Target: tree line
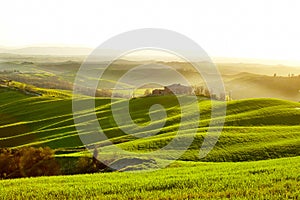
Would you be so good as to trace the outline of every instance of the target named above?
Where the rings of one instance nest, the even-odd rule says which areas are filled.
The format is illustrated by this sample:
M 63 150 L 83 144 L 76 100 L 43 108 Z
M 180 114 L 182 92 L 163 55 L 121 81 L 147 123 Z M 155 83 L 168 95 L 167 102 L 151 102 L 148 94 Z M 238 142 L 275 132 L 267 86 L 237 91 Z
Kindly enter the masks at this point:
M 26 177 L 47 176 L 57 175 L 74 174 L 79 174 L 101 172 L 108 172 L 112 170 L 102 163 L 97 159 L 98 153 L 96 148 L 93 157 L 79 157 L 75 162 L 71 163 L 66 167 L 66 165 L 68 158 L 66 158 L 61 161 L 55 157 L 55 151 L 48 147 L 23 147 L 16 149 L 4 148 L 0 148 L 0 179 L 6 179 Z M 71 168 L 69 167 L 73 168 L 67 170 L 64 168 Z

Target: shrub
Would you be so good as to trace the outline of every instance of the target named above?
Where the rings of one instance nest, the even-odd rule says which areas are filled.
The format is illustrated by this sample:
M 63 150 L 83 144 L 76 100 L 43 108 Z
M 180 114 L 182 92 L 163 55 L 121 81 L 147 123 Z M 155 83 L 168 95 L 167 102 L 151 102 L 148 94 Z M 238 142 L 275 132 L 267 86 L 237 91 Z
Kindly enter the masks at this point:
M 56 175 L 60 174 L 60 166 L 56 161 L 54 157 L 54 151 L 47 147 L 43 148 L 24 147 L 20 149 L 0 149 L 0 178 L 11 178 L 24 177 L 43 176 Z
M 76 173 L 82 174 L 85 173 L 93 173 L 103 171 L 109 171 L 108 167 L 104 164 L 99 161 L 93 157 L 94 158 L 86 157 L 80 157 L 77 162 L 77 168 Z
M 0 178 L 3 179 L 3 178 L 18 177 L 20 176 L 18 168 L 18 160 L 19 158 L 14 156 L 14 152 L 11 151 L 13 150 L 7 149 L 1 149 L 0 154 Z
M 91 173 L 96 172 L 99 170 L 95 167 L 97 166 L 93 163 L 93 159 L 89 157 L 80 157 L 77 162 L 77 173 L 81 173 L 79 174 L 86 173 Z

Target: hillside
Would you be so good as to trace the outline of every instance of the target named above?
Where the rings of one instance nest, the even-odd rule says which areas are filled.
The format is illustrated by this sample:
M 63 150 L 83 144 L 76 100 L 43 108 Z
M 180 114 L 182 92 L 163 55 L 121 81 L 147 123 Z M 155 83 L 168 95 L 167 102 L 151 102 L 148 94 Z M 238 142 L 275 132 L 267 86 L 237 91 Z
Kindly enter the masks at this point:
M 167 168 L 153 172 L 135 173 L 103 173 L 84 175 L 28 178 L 24 179 L 6 180 L 0 181 L 0 198 L 9 200 L 20 199 L 127 199 L 226 199 L 230 198 L 241 199 L 299 199 L 299 191 L 300 157 L 294 158 L 285 158 L 265 161 L 261 161 L 238 163 L 218 163 L 184 162 L 176 162 Z
M 231 92 L 233 99 L 258 98 L 276 98 L 296 101 L 300 101 L 300 67 L 278 66 L 263 65 L 259 64 L 235 63 L 216 63 L 221 74 L 227 93 Z M 44 88 L 55 89 L 72 90 L 74 81 L 76 74 L 84 59 L 84 56 L 37 56 L 9 54 L 0 54 L 0 79 L 11 80 L 20 82 Z M 135 66 L 152 63 L 154 65 L 147 65 L 148 67 L 141 70 L 132 72 L 130 78 L 133 82 L 140 78 L 142 74 L 146 75 L 151 74 L 151 77 L 160 82 L 161 80 L 165 81 L 165 85 L 170 85 L 176 83 L 186 84 L 174 76 L 169 76 L 175 71 L 164 68 L 165 65 L 170 66 L 187 78 L 193 85 L 205 86 L 204 80 L 192 68 L 191 64 L 183 62 L 167 62 L 145 61 L 131 61 L 120 59 L 111 64 L 103 75 L 101 84 L 102 88 L 113 88 L 120 77 Z M 107 63 L 104 59 L 104 62 L 90 63 L 85 71 L 87 75 L 92 74 L 103 69 Z M 201 62 L 200 65 L 203 73 L 207 76 L 211 76 L 211 74 L 206 74 L 204 70 L 208 67 L 207 63 Z M 148 88 L 156 88 L 149 83 Z
M 257 160 L 300 155 L 300 128 L 299 124 L 300 116 L 300 103 L 275 99 L 247 99 L 228 102 L 227 109 L 227 115 L 224 129 L 214 150 L 202 160 L 209 161 L 236 161 Z M 79 149 L 83 146 L 74 127 L 71 96 L 62 91 L 52 89 L 52 93 L 46 93 L 42 96 L 32 96 L 6 88 L 0 88 L 0 114 L 1 118 L 0 125 L 0 147 L 49 146 L 55 149 Z M 149 122 L 148 109 L 154 104 L 158 103 L 166 107 L 168 118 L 163 129 L 156 131 L 160 134 L 147 138 L 137 138 L 144 132 L 137 132 L 135 136 L 125 134 L 116 124 L 111 114 L 111 100 L 106 98 L 96 98 L 96 111 L 102 128 L 110 140 L 127 150 L 134 151 L 152 151 L 166 145 L 175 135 L 179 127 L 180 115 L 178 101 L 172 96 L 163 96 L 132 99 L 130 103 L 131 115 L 136 122 L 144 124 Z M 201 117 L 197 135 L 189 150 L 180 158 L 183 160 L 198 160 L 199 151 L 210 120 L 211 103 L 207 100 L 199 100 L 199 105 L 201 109 Z M 114 104 L 122 104 L 123 100 L 114 99 Z M 184 137 L 193 137 L 187 133 Z M 78 156 L 82 153 L 77 153 L 72 156 Z M 215 103 L 221 106 L 222 102 Z M 188 116 L 192 113 L 184 113 Z M 181 124 L 185 126 L 189 124 Z
M 232 98 L 236 99 L 253 98 L 253 97 L 260 98 L 266 97 L 271 98 L 278 98 L 296 101 L 300 101 L 300 77 L 298 76 L 291 77 L 283 76 L 275 76 L 277 77 L 272 76 L 260 75 L 249 73 L 244 72 L 239 74 L 231 75 L 227 75 L 223 76 L 225 86 L 227 91 L 232 91 Z

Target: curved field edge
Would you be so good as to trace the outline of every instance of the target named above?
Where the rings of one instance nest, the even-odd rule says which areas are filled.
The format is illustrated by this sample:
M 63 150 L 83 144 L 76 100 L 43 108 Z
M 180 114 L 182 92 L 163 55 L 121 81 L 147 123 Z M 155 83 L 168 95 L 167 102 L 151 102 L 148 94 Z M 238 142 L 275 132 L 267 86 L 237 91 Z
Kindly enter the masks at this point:
M 247 99 L 227 102 L 227 117 L 222 133 L 213 151 L 201 161 L 239 161 L 256 160 L 294 156 L 300 156 L 300 103 L 276 99 Z M 50 96 L 34 97 L 6 89 L 0 89 L 0 147 L 49 146 L 55 149 L 72 149 L 79 149 L 83 147 L 74 125 L 72 111 L 72 99 L 68 97 L 58 98 Z M 138 132 L 134 135 L 127 135 L 116 125 L 110 109 L 112 103 L 122 104 L 122 100 L 114 99 L 96 98 L 96 110 L 100 124 L 111 141 L 126 150 L 133 151 L 154 151 L 168 144 L 174 137 L 179 127 L 180 113 L 178 103 L 173 96 L 159 96 L 157 97 L 137 98 L 130 101 L 131 116 L 136 123 L 145 124 L 149 123 L 149 108 L 156 103 L 162 104 L 166 109 L 168 116 L 166 124 L 161 130 L 157 130 L 157 135 L 147 138 L 136 138 L 145 132 Z M 186 127 L 181 139 L 183 140 L 194 137 L 194 141 L 187 152 L 180 158 L 184 160 L 198 160 L 199 150 L 203 142 L 203 139 L 207 132 L 207 126 L 210 120 L 211 102 L 207 100 L 199 100 L 200 112 L 200 124 L 196 136 L 189 134 L 189 122 L 182 123 Z M 214 102 L 216 107 L 221 106 L 225 102 Z M 193 111 L 184 114 L 189 116 Z M 105 146 L 106 142 L 98 143 Z M 74 156 L 81 156 L 75 152 Z M 88 115 L 87 111 L 84 116 Z
M 299 189 L 300 185 L 300 157 L 294 157 L 269 160 L 238 163 L 209 163 L 176 161 L 167 168 L 152 172 L 124 173 L 119 172 L 82 175 L 30 178 L 0 181 L 0 198 L 3 199 L 195 199 L 220 199 L 224 198 L 247 199 L 298 199 L 300 195 Z

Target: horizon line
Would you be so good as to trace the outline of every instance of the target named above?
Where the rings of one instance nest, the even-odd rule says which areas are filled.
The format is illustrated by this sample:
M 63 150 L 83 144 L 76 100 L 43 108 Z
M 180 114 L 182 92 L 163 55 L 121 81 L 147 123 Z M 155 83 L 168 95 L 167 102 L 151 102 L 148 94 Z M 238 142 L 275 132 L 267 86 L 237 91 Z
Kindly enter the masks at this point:
M 300 67 L 300 60 L 288 59 L 283 59 L 256 57 L 235 56 L 215 55 L 210 55 L 211 60 L 216 63 L 249 63 L 253 64 L 276 65 L 280 65 L 287 66 Z M 0 45 L 0 49 L 9 51 L 20 50 L 30 48 L 69 48 L 89 50 L 92 52 L 95 48 L 87 45 L 67 45 L 57 44 L 53 45 L 43 44 L 36 45 L 22 45 L 18 46 L 8 45 L 10 46 L 4 45 Z M 91 53 L 75 54 L 70 53 L 66 54 L 59 54 L 48 53 L 44 54 L 44 53 L 40 54 L 36 53 L 24 53 L 4 52 L 0 52 L 0 54 L 10 54 L 21 55 L 48 56 L 87 56 Z M 132 59 L 125 59 L 123 60 L 136 61 L 140 61 L 155 60 L 162 61 L 159 59 L 155 58 L 155 54 L 153 59 L 144 59 L 149 56 L 138 55 L 137 59 L 133 57 Z M 175 59 L 164 59 L 163 61 L 176 61 Z M 156 57 L 160 57 L 157 54 Z M 200 60 L 195 62 L 201 62 Z

